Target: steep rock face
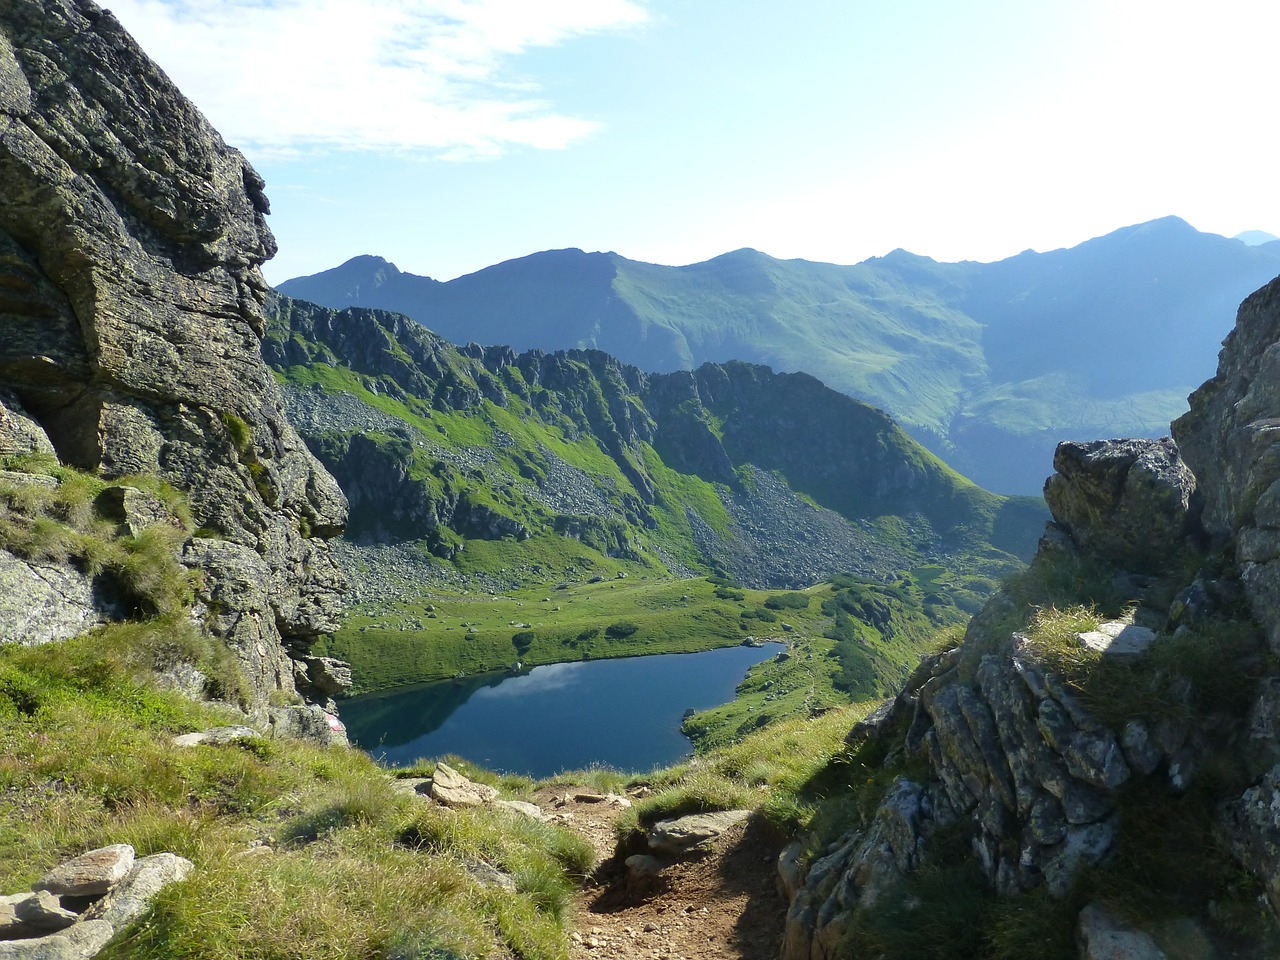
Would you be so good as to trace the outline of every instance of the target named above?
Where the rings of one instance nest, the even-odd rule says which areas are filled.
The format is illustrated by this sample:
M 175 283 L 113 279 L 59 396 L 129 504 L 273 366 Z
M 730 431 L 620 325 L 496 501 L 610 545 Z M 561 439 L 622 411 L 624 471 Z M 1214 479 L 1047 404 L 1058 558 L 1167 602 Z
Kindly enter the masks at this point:
M 885 723 L 908 729 L 902 744 L 908 754 L 927 764 L 931 777 L 922 783 L 901 777 L 883 800 L 869 827 L 841 836 L 829 854 L 801 867 L 793 878 L 783 960 L 823 960 L 840 956 L 839 943 L 854 912 L 870 909 L 934 855 L 930 843 L 943 830 L 968 833 L 971 855 L 989 886 L 1000 896 L 1018 896 L 1042 888 L 1055 898 L 1065 898 L 1083 873 L 1114 856 L 1121 828 L 1117 794 L 1129 781 L 1176 774 L 1177 765 L 1219 749 L 1223 742 L 1179 728 L 1162 729 L 1158 736 L 1139 721 L 1113 730 L 1089 713 L 1060 679 L 1047 671 L 1028 648 L 1018 643 L 1012 656 L 983 656 L 971 681 L 958 677 L 959 649 L 925 660 L 894 703 Z
M 263 216 L 268 210 L 262 181 L 237 151 L 230 149 L 106 11 L 89 2 L 13 2 L 0 7 L 0 273 L 0 384 L 13 403 L 0 417 L 0 446 L 22 446 L 24 417 L 39 425 L 63 462 L 111 476 L 151 472 L 188 492 L 196 522 L 221 539 L 192 541 L 185 559 L 206 576 L 201 594 L 216 628 L 240 654 L 258 697 L 294 692 L 293 669 L 284 647 L 335 627 L 343 581 L 322 539 L 343 529 L 346 499 L 284 419 L 280 396 L 260 355 L 265 285 L 257 268 L 276 248 Z
M 1173 433 L 1187 463 L 1197 476 L 1204 501 L 1204 524 L 1211 536 L 1234 543 L 1236 559 L 1255 615 L 1268 631 L 1273 650 L 1280 653 L 1280 282 L 1279 278 L 1250 296 L 1240 307 L 1234 329 L 1225 339 L 1217 374 L 1190 397 L 1191 410 L 1173 424 Z
M 1234 557 L 1252 613 L 1267 635 L 1272 654 L 1280 653 L 1280 282 L 1279 278 L 1245 299 L 1220 354 L 1218 373 L 1190 397 L 1191 410 L 1172 427 L 1187 462 L 1196 472 L 1204 500 L 1204 525 L 1210 535 L 1225 543 Z M 1280 914 L 1280 765 L 1275 765 L 1225 808 L 1224 832 L 1239 859 L 1263 883 L 1273 910 Z M 1260 760 L 1276 764 L 1280 759 L 1280 702 L 1276 678 L 1266 680 L 1250 715 L 1250 741 Z

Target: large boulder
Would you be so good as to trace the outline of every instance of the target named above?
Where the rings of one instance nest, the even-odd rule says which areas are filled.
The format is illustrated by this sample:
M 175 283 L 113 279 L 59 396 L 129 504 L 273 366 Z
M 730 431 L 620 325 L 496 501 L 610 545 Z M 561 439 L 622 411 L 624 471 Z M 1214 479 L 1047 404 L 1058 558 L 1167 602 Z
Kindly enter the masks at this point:
M 67 639 L 119 615 L 121 611 L 116 601 L 97 580 L 72 567 L 57 564 L 28 562 L 0 547 L 0 644 L 13 643 L 33 644 Z
M 1044 495 L 1056 522 L 1066 530 L 1077 548 L 1138 573 L 1156 572 L 1166 566 L 1170 557 L 1186 549 L 1188 538 L 1197 531 L 1196 477 L 1179 456 L 1177 446 L 1170 438 L 1107 440 L 1060 443 L 1054 455 L 1055 474 L 1046 481 Z

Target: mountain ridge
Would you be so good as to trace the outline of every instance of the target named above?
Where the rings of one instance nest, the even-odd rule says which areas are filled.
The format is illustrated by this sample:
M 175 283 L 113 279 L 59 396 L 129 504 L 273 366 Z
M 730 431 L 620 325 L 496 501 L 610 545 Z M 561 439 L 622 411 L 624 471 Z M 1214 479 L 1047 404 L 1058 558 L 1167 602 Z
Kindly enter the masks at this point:
M 722 566 L 751 586 L 803 586 L 843 569 L 799 560 L 829 553 L 823 543 L 779 545 L 778 532 L 759 534 L 747 504 L 770 488 L 767 473 L 785 478 L 787 502 L 812 514 L 844 517 L 841 538 L 856 555 L 839 561 L 853 570 L 868 548 L 875 554 L 902 537 L 879 528 L 891 517 L 917 516 L 929 551 L 995 541 L 1005 550 L 1028 555 L 1040 514 L 1031 501 L 1007 500 L 974 487 L 920 447 L 880 411 L 830 390 L 808 374 L 780 374 L 739 361 L 666 374 L 647 374 L 598 350 L 516 353 L 508 347 L 455 346 L 401 315 L 361 307 L 337 311 L 278 295 L 268 304 L 269 326 L 263 352 L 285 387 L 287 402 L 308 444 L 339 478 L 351 501 L 352 536 L 374 540 L 428 538 L 439 556 L 453 557 L 460 537 L 494 538 L 568 532 L 600 544 L 607 554 L 655 560 L 658 541 L 703 565 Z M 353 398 L 363 413 L 316 415 L 312 396 Z M 774 563 L 749 566 L 745 557 L 758 554 Z M 1026 514 L 1010 528 L 998 517 Z M 918 549 L 902 540 L 890 552 Z M 378 523 L 380 514 L 396 517 L 388 526 Z M 365 494 L 377 473 L 377 493 Z M 583 482 L 602 492 L 587 496 Z
M 1213 371 L 1209 362 L 1242 296 L 1280 272 L 1280 247 L 1256 246 L 1198 231 L 1175 216 L 1119 229 L 1069 249 L 1024 253 L 992 263 L 942 263 L 901 249 L 850 266 L 773 258 L 745 247 L 696 264 L 668 267 L 570 248 L 534 253 L 444 283 L 397 271 L 395 281 L 372 290 L 361 285 L 359 304 L 403 311 L 454 342 L 510 343 L 516 350 L 595 347 L 652 372 L 668 372 L 732 358 L 815 375 L 827 385 L 889 411 L 916 437 L 966 475 L 999 492 L 1035 493 L 1050 470 L 1055 442 L 1070 436 L 1160 435 L 1184 408 L 1186 394 Z M 335 307 L 356 303 L 332 272 L 280 283 L 280 291 Z

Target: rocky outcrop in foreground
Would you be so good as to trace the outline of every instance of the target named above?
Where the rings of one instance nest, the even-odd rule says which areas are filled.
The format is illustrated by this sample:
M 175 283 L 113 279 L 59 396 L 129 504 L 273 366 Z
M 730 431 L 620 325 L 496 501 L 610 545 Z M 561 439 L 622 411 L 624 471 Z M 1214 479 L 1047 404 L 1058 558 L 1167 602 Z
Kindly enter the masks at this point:
M 113 844 L 81 855 L 56 866 L 33 885 L 31 892 L 0 896 L 0 960 L 86 960 L 95 956 L 120 932 L 147 913 L 153 900 L 165 886 L 185 879 L 193 868 L 191 861 L 167 852 L 138 858 L 131 844 Z
M 967 868 L 995 899 L 1046 898 L 1079 911 L 1075 935 L 1081 957 L 1158 957 L 1189 938 L 1210 955 L 1273 956 L 1280 900 L 1280 684 L 1271 656 L 1280 651 L 1280 477 L 1275 431 L 1280 402 L 1280 286 L 1277 281 L 1246 300 L 1221 356 L 1219 374 L 1191 397 L 1191 411 L 1174 425 L 1175 439 L 1063 443 L 1045 493 L 1054 516 L 1027 577 L 1008 586 L 970 623 L 963 646 L 926 659 L 900 694 L 850 734 L 855 753 L 900 772 L 866 822 L 814 852 L 797 843 L 781 858 L 781 882 L 791 899 L 783 960 L 819 960 L 847 954 L 849 936 L 864 936 L 871 916 L 915 895 L 917 877 L 939 869 Z M 1063 609 L 1073 603 L 1124 614 L 1116 621 L 1073 627 Z M 1252 917 L 1246 935 L 1227 918 L 1233 896 Z M 1162 891 L 1155 907 L 1140 908 L 1143 888 Z M 1165 874 L 1193 871 L 1181 886 Z M 1140 862 L 1161 864 L 1133 874 Z
M 1280 359 L 1280 282 L 1279 278 L 1249 297 L 1241 306 L 1236 325 L 1224 342 L 1217 375 L 1189 397 L 1191 410 L 1172 425 L 1183 459 L 1195 474 L 1203 503 L 1203 526 L 1208 535 L 1233 547 L 1233 555 L 1255 616 L 1266 629 L 1273 652 L 1280 653 Z
M 279 392 L 260 356 L 265 285 L 258 268 L 276 249 L 264 219 L 268 206 L 261 179 L 240 154 L 227 145 L 108 13 L 87 0 L 15 0 L 0 7 L 0 298 L 0 455 L 53 451 L 62 462 L 110 478 L 133 474 L 156 475 L 188 494 L 198 535 L 185 543 L 182 560 L 200 577 L 196 617 L 230 645 L 242 660 L 257 708 L 297 690 L 295 658 L 320 632 L 335 629 L 344 581 L 324 542 L 342 530 L 346 516 L 345 497 L 285 420 Z M 109 602 L 60 573 L 58 591 L 90 610 Z M 0 551 L 6 585 L 21 582 L 21 562 Z M 73 615 L 54 633 L 74 632 L 80 627 Z M 52 581 L 33 566 L 31 580 Z M 59 607 L 46 590 L 41 604 Z

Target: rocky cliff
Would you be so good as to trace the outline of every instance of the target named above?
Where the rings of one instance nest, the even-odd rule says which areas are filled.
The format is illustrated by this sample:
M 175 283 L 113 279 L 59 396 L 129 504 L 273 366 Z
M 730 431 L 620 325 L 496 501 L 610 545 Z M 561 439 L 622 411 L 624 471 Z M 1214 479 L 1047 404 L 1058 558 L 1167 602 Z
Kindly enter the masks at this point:
M 309 667 L 305 651 L 310 639 L 335 627 L 344 581 L 324 541 L 342 530 L 348 512 L 343 494 L 286 422 L 279 393 L 260 355 L 265 287 L 258 266 L 274 253 L 262 181 L 239 152 L 229 147 L 108 13 L 88 1 L 10 2 L 0 5 L 0 327 L 0 451 L 11 455 L 52 450 L 61 462 L 109 479 L 141 474 L 159 477 L 186 493 L 198 535 L 185 540 L 182 560 L 199 578 L 194 616 L 236 651 L 248 676 L 255 708 L 293 696 Z M 99 618 L 109 601 L 80 590 L 81 614 L 62 615 L 55 637 Z M 9 583 L 48 584 L 50 577 L 2 550 Z M 55 613 L 69 605 L 64 593 L 45 591 L 38 602 Z
M 742 363 L 708 364 L 695 371 L 651 375 L 596 350 L 516 353 L 508 347 L 453 346 L 402 315 L 359 308 L 337 311 L 280 296 L 271 299 L 264 355 L 282 377 L 289 413 L 316 454 L 339 479 L 352 502 L 351 539 L 367 542 L 425 539 L 437 556 L 454 557 L 467 539 L 524 539 L 548 532 L 573 537 L 605 553 L 687 573 L 691 566 L 720 566 L 747 584 L 800 587 L 845 570 L 879 578 L 925 558 L 998 549 L 1028 555 L 1043 511 L 1035 501 L 991 495 L 953 474 L 880 411 L 828 389 L 814 378 Z
M 1008 584 L 972 622 L 961 647 L 926 658 L 901 694 L 851 733 L 849 762 L 866 773 L 866 785 L 851 789 L 862 811 L 857 828 L 797 844 L 783 862 L 782 880 L 792 898 L 784 958 L 934 955 L 925 927 L 944 930 L 965 956 L 1158 957 L 1275 957 L 1280 906 L 1280 671 L 1276 659 L 1280 626 L 1276 499 L 1280 481 L 1274 434 L 1280 406 L 1280 281 L 1246 299 L 1220 357 L 1218 374 L 1191 397 L 1191 411 L 1174 424 L 1174 439 L 1062 443 L 1045 492 L 1053 517 L 1029 572 Z

